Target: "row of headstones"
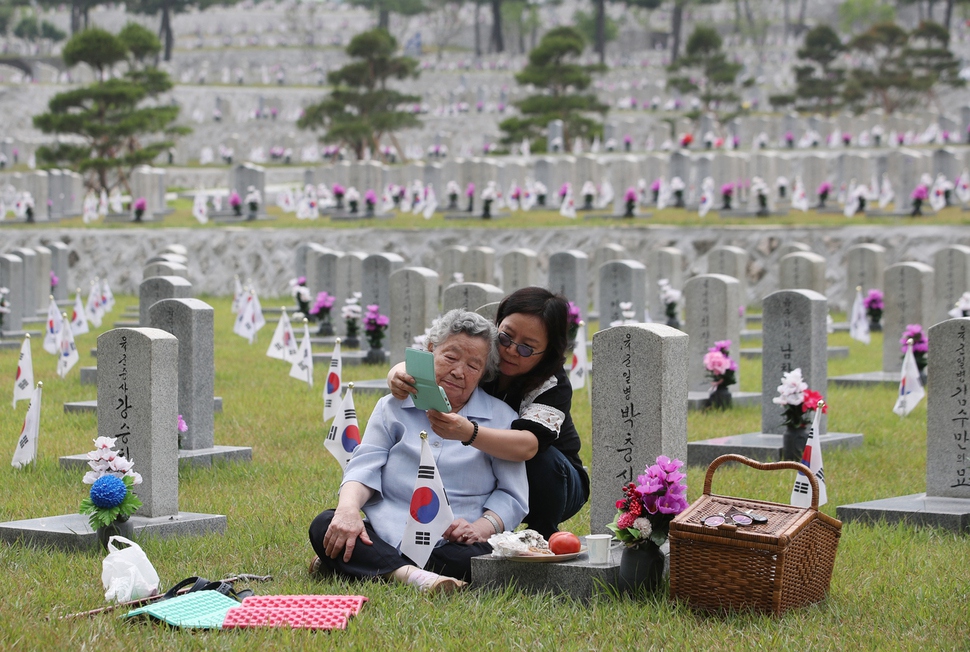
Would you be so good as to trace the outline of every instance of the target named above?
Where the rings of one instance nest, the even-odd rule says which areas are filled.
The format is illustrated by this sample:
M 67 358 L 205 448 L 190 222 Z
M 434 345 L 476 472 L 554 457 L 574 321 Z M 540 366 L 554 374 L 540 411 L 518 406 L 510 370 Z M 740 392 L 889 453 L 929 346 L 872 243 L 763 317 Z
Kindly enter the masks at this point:
M 0 255 L 0 285 L 9 289 L 8 297 L 10 312 L 4 315 L 3 332 L 7 335 L 21 331 L 24 320 L 35 320 L 39 315 L 46 314 L 50 294 L 58 301 L 68 301 L 70 290 L 68 275 L 69 247 L 62 242 L 54 241 L 45 246 L 13 248 L 10 252 Z M 51 288 L 52 272 L 58 279 L 57 285 Z

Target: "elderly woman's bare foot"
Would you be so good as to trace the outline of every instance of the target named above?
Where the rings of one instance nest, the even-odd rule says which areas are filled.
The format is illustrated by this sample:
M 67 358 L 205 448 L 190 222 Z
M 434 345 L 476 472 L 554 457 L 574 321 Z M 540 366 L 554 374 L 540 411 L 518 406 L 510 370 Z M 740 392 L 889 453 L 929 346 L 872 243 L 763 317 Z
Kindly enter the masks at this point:
M 468 583 L 458 579 L 422 570 L 410 564 L 399 568 L 390 574 L 390 577 L 399 582 L 415 586 L 419 591 L 429 594 L 449 594 L 466 588 Z

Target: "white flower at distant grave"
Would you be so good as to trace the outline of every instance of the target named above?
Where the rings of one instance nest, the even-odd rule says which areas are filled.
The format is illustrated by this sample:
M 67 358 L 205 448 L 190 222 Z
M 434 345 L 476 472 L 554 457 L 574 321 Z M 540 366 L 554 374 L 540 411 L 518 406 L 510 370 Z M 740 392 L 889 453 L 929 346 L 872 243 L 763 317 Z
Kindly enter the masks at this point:
M 804 400 L 804 392 L 808 389 L 808 385 L 804 382 L 800 368 L 799 367 L 783 375 L 781 384 L 777 388 L 778 395 L 772 399 L 774 404 L 783 405 L 800 405 Z
M 464 274 L 460 272 L 455 272 L 453 275 L 453 279 L 455 283 L 463 283 L 464 281 Z

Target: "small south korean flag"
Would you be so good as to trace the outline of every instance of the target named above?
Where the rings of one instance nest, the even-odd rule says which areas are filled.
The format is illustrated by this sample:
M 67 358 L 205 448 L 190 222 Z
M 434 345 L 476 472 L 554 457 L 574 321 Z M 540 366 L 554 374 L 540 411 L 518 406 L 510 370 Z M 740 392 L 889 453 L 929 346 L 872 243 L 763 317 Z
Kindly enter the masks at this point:
M 827 492 L 822 457 L 821 445 L 819 437 L 821 418 L 824 402 L 819 401 L 801 461 L 803 465 L 808 467 L 817 480 L 819 491 L 818 508 L 827 503 Z M 803 472 L 799 471 L 794 484 L 790 501 L 791 505 L 806 508 L 811 506 L 811 487 L 809 479 Z
M 266 323 L 256 290 L 252 287 L 251 292 L 253 304 L 253 318 L 254 334 L 264 327 Z
M 91 288 L 87 299 L 86 308 L 87 316 L 91 323 L 96 327 L 100 327 L 102 323 L 102 318 L 104 314 L 104 307 L 102 303 L 102 290 L 97 278 L 91 284 Z
M 232 310 L 234 314 L 238 314 L 242 308 L 245 297 L 244 291 L 238 275 L 234 275 L 234 290 L 232 306 Z
M 13 396 L 13 406 L 14 408 L 19 400 L 29 399 L 33 396 L 34 378 L 32 363 L 31 344 L 30 335 L 26 334 L 21 349 L 15 380 Z
M 296 358 L 298 351 L 294 333 L 288 315 L 283 307 L 279 321 L 266 355 L 272 358 L 278 359 L 292 363 Z
M 424 568 L 435 546 L 444 532 L 455 520 L 429 445 L 426 432 L 422 430 L 421 435 L 421 458 L 414 490 L 411 498 L 409 512 L 400 548 L 402 554 L 408 557 L 420 568 Z
M 115 300 L 107 279 L 102 279 L 101 285 L 102 299 L 102 308 L 105 314 L 112 311 L 115 304 Z
M 72 333 L 76 335 L 87 333 L 90 331 L 89 326 L 81 296 L 80 288 L 77 288 L 76 297 L 70 318 Z
M 324 445 L 344 469 L 355 451 L 361 442 L 361 435 L 352 394 L 354 384 L 350 382 L 341 402 L 340 411 L 334 419 Z
M 907 347 L 902 366 L 898 397 L 893 409 L 894 413 L 900 416 L 907 416 L 926 395 L 922 385 L 918 368 L 913 351 L 913 342 L 910 338 L 907 343 Z
M 341 342 L 340 338 L 336 338 L 335 342 L 334 349 L 331 355 L 330 365 L 323 394 L 324 402 L 323 419 L 325 423 L 339 414 L 340 406 L 340 391 L 342 380 L 342 371 Z
M 312 388 L 313 384 L 313 363 L 308 321 L 304 318 L 304 331 L 297 356 L 292 364 L 289 376 L 305 382 Z
M 43 345 L 44 350 L 52 354 L 58 354 L 57 343 L 59 334 L 63 328 L 63 318 L 57 306 L 53 296 L 51 296 L 49 306 L 46 324 L 45 338 Z
M 587 368 L 587 355 L 585 322 L 581 322 L 577 331 L 569 374 L 570 382 L 573 390 L 577 390 L 583 388 L 586 382 Z
M 56 371 L 61 378 L 65 378 L 68 373 L 79 360 L 79 356 L 70 323 L 66 318 L 66 313 L 64 313 L 63 327 L 59 335 L 57 344 L 59 357 Z
M 862 294 L 862 286 L 857 286 L 857 290 L 851 311 L 850 318 L 850 337 L 865 344 L 869 344 L 871 340 L 869 326 Z
M 254 340 L 256 332 L 254 325 L 255 318 L 255 314 L 254 310 L 255 306 L 253 301 L 254 295 L 247 293 L 242 300 L 242 309 L 238 312 L 233 329 L 234 333 L 246 339 L 251 345 Z
M 32 392 L 32 397 L 15 450 L 12 461 L 12 466 L 16 468 L 22 468 L 36 459 L 39 434 L 39 423 L 42 389 L 43 383 L 38 382 L 36 388 Z

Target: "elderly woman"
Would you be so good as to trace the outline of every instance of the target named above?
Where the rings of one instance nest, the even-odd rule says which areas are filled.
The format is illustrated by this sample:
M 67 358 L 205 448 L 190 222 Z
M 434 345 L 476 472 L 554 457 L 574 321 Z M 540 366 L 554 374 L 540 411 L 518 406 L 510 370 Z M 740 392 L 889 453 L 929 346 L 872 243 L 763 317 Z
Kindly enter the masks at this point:
M 384 577 L 411 584 L 426 592 L 447 592 L 464 587 L 470 576 L 470 558 L 492 551 L 486 540 L 493 534 L 516 527 L 528 511 L 528 486 L 524 463 L 500 460 L 463 442 L 445 439 L 434 433 L 426 411 L 416 409 L 410 396 L 402 400 L 387 395 L 378 402 L 368 422 L 363 439 L 345 470 L 336 509 L 323 512 L 310 525 L 309 538 L 318 558 L 311 563 L 311 573 L 323 568 L 351 577 Z M 434 356 L 435 382 L 444 389 L 454 412 L 485 428 L 507 429 L 517 416 L 511 408 L 477 388 L 481 380 L 494 376 L 498 365 L 495 326 L 476 313 L 454 309 L 433 323 L 427 343 Z M 434 549 L 424 571 L 399 551 L 420 461 L 422 430 L 429 432 L 428 439 L 455 518 Z

